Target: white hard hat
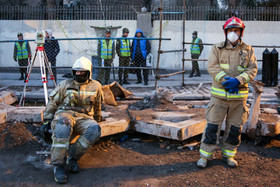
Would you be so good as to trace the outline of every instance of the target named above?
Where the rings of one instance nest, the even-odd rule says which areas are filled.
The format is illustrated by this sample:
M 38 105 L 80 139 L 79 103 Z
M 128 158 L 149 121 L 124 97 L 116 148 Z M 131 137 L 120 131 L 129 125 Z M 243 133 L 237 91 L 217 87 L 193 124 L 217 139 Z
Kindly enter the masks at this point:
M 72 70 L 76 71 L 80 70 L 81 71 L 88 71 L 90 72 L 90 76 L 91 78 L 92 68 L 92 62 L 87 58 L 83 56 L 84 57 L 81 57 L 75 61 L 72 67 Z

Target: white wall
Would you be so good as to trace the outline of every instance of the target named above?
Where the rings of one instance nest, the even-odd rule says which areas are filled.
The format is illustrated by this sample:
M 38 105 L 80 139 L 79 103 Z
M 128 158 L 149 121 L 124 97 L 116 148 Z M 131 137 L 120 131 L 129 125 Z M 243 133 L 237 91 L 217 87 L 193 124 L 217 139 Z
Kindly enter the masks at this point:
M 104 21 L 90 20 L 77 20 L 73 21 L 65 20 L 60 21 L 56 20 L 52 20 L 34 21 L 30 20 L 22 21 L 16 21 L 0 20 L 0 40 L 16 40 L 17 33 L 20 32 L 24 33 L 24 39 L 35 39 L 35 34 L 37 29 L 41 30 L 52 29 L 53 31 L 53 36 L 57 38 L 86 38 L 97 37 L 95 31 L 89 26 L 103 26 L 105 25 Z M 280 45 L 280 38 L 279 34 L 280 26 L 279 22 L 268 22 L 246 21 L 245 23 L 246 27 L 243 40 L 247 43 L 253 45 Z M 59 54 L 57 58 L 57 66 L 72 66 L 73 62 L 79 57 L 83 55 L 89 58 L 93 55 L 96 55 L 97 41 L 80 40 L 78 41 L 60 41 L 61 52 Z M 186 29 L 185 34 L 187 43 L 191 41 L 192 34 L 193 30 L 198 32 L 198 37 L 202 39 L 204 43 L 217 43 L 224 40 L 224 34 L 222 28 L 224 21 L 186 21 Z M 162 50 L 171 50 L 182 49 L 182 21 L 163 21 L 163 38 L 171 38 L 171 41 L 162 41 Z M 181 69 L 182 59 L 182 52 L 178 52 L 174 53 L 166 53 L 161 55 L 160 60 L 160 64 L 161 68 L 176 69 Z M 13 61 L 13 51 L 14 43 L 0 43 L 0 66 L 18 66 L 18 64 Z M 129 37 L 133 37 L 135 33 L 137 23 L 135 20 L 121 21 L 117 20 L 115 21 L 106 21 L 106 26 L 122 26 L 122 28 L 118 30 L 117 37 L 121 36 L 123 27 L 126 27 L 130 29 Z M 154 57 L 154 66 L 156 66 L 158 46 L 158 41 L 151 41 L 152 47 L 152 53 Z M 153 32 L 150 37 L 159 37 L 159 21 L 154 21 Z M 200 59 L 207 59 L 211 46 L 205 46 Z M 261 60 L 262 56 L 263 48 L 255 48 L 255 52 L 257 59 Z M 35 51 L 36 45 L 34 42 L 30 42 L 33 56 Z M 200 62 L 200 69 L 206 69 L 207 62 Z M 186 45 L 187 52 L 185 54 L 185 58 L 190 58 L 189 50 L 190 46 Z M 190 69 L 191 65 L 191 62 L 186 62 L 185 65 L 186 69 Z M 116 55 L 116 64 L 118 66 L 118 59 Z M 38 61 L 34 64 L 38 67 Z M 259 68 L 261 68 L 261 63 L 259 63 Z

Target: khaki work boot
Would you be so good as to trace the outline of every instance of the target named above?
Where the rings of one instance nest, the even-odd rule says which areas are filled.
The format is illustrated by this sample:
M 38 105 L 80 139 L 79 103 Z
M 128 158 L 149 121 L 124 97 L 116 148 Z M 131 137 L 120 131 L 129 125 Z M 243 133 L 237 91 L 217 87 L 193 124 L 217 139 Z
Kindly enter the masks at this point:
M 205 168 L 207 165 L 207 159 L 201 157 L 197 162 L 197 166 L 201 168 Z
M 64 165 L 54 165 L 54 178 L 56 182 L 60 184 L 64 184 L 67 183 L 67 176 L 64 169 Z
M 233 167 L 237 167 L 238 166 L 238 162 L 232 157 L 224 157 L 224 159 L 226 162 L 228 166 Z

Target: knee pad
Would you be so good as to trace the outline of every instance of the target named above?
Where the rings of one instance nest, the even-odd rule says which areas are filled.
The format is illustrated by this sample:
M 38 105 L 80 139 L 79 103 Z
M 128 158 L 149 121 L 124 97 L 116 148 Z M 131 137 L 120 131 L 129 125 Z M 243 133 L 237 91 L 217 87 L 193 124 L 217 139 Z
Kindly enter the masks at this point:
M 71 134 L 71 122 L 68 118 L 64 117 L 61 117 L 57 122 L 54 128 L 54 134 L 56 138 L 69 138 Z
M 216 144 L 217 138 L 218 125 L 210 123 L 208 123 L 207 126 L 205 134 L 205 138 L 203 142 L 203 143 L 208 144 Z
M 241 133 L 241 128 L 239 127 L 231 126 L 230 129 L 229 135 L 226 141 L 228 143 L 232 145 L 238 145 L 239 143 L 239 137 Z
M 86 131 L 84 135 L 84 136 L 87 140 L 93 144 L 94 142 L 100 138 L 101 134 L 101 129 L 99 125 L 93 125 L 89 127 Z

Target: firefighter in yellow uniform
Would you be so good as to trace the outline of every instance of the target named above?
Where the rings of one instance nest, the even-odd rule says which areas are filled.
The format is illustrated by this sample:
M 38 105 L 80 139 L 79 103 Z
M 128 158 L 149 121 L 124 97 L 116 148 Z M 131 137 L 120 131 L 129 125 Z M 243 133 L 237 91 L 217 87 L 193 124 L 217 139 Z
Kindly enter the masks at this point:
M 77 162 L 86 152 L 100 137 L 101 133 L 101 129 L 97 122 L 101 120 L 102 87 L 99 82 L 91 79 L 92 67 L 91 61 L 85 57 L 82 57 L 76 60 L 72 68 L 74 78 L 62 81 L 50 94 L 50 100 L 44 112 L 44 122 L 40 129 L 41 134 L 44 136 L 50 126 L 53 132 L 52 137 L 51 157 L 51 161 L 54 167 L 54 178 L 57 183 L 67 183 L 67 176 L 65 172 L 65 157 L 68 156 L 66 162 L 66 167 L 69 171 L 74 173 L 79 171 L 79 166 Z M 71 140 L 78 135 L 80 135 L 76 142 L 70 145 Z
M 254 79 L 257 73 L 257 62 L 255 57 L 253 48 L 242 41 L 243 34 L 245 27 L 243 21 L 235 16 L 226 21 L 223 27 L 226 38 L 225 42 L 219 43 L 213 46 L 208 59 L 208 72 L 213 78 L 211 93 L 211 98 L 206 111 L 207 124 L 202 136 L 200 151 L 200 158 L 197 162 L 197 167 L 205 168 L 207 164 L 207 161 L 211 159 L 218 142 L 222 124 L 225 118 L 226 125 L 224 134 L 221 143 L 223 157 L 227 164 L 232 167 L 237 167 L 238 163 L 234 158 L 237 152 L 237 147 L 240 145 L 242 125 L 246 122 L 248 115 L 248 109 L 246 106 L 246 102 L 249 90 L 248 87 L 248 83 Z

